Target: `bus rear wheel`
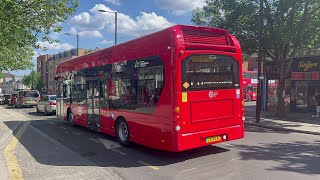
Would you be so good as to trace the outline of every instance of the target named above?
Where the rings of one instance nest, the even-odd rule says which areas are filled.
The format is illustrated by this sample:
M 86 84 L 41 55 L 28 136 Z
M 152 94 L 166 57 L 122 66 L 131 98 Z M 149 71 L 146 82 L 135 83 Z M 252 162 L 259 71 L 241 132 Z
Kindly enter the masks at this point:
M 129 146 L 130 142 L 129 141 L 130 133 L 128 125 L 125 119 L 122 118 L 118 120 L 116 126 L 116 137 L 118 141 L 122 146 L 127 146 L 125 147 Z

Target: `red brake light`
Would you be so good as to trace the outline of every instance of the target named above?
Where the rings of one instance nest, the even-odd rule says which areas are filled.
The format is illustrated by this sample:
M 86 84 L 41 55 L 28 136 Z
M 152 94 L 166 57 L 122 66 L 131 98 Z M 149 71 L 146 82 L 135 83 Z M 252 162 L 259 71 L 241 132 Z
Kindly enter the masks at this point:
M 56 105 L 56 103 L 52 102 L 50 102 L 50 105 Z

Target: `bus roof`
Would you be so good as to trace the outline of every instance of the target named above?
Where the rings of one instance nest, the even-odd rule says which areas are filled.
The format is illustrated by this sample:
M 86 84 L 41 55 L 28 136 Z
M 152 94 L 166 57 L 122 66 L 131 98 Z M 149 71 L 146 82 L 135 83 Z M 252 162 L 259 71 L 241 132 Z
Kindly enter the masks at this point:
M 82 56 L 64 61 L 58 64 L 56 72 L 57 74 L 99 66 L 125 60 L 150 56 L 154 55 L 155 53 L 160 54 L 174 47 L 177 51 L 184 50 L 198 50 L 211 49 L 219 51 L 225 51 L 233 53 L 241 52 L 240 46 L 238 41 L 235 37 L 231 35 L 225 30 L 216 28 L 196 26 L 180 25 L 175 25 L 157 32 L 126 42 L 110 47 L 98 51 Z

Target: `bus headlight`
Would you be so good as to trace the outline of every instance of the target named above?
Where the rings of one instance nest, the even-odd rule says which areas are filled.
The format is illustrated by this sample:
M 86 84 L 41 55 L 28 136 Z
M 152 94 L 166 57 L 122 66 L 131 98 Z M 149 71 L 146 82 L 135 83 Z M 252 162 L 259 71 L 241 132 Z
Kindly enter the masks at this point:
M 180 131 L 181 129 L 181 128 L 178 124 L 175 129 L 177 130 L 175 131 Z
M 226 134 L 225 136 L 224 134 L 222 137 L 223 140 L 226 140 L 227 138 Z
M 245 121 L 245 117 L 243 115 L 242 120 Z

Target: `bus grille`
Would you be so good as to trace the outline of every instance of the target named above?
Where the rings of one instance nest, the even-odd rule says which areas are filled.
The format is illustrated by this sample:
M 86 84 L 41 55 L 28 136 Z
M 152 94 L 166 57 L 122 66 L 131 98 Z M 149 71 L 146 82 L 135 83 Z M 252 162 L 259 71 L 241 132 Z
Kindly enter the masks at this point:
M 203 32 L 188 30 L 184 30 L 184 29 L 182 30 L 185 43 L 191 43 L 202 44 L 221 45 L 229 45 L 226 35 L 226 33 L 215 32 L 209 31 L 201 31 Z

